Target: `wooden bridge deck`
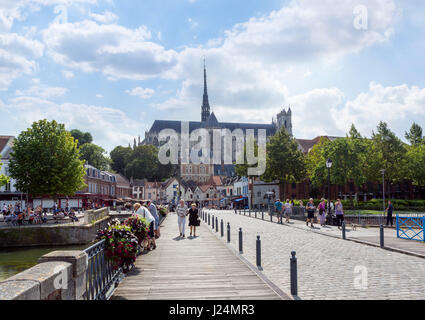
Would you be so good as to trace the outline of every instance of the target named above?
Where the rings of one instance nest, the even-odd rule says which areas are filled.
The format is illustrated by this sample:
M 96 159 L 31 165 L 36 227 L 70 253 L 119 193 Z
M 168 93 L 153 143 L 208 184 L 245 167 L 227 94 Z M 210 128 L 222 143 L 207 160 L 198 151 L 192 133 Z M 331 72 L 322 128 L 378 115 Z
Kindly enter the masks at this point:
M 186 230 L 186 238 L 180 241 L 176 214 L 170 214 L 161 227 L 161 237 L 157 241 L 157 249 L 139 257 L 134 268 L 120 284 L 110 300 L 158 300 L 197 300 L 206 299 L 229 300 L 258 300 L 262 299 L 271 300 L 282 300 L 279 295 L 219 240 L 202 223 L 198 233 L 199 237 L 195 238 L 187 237 L 190 230 Z

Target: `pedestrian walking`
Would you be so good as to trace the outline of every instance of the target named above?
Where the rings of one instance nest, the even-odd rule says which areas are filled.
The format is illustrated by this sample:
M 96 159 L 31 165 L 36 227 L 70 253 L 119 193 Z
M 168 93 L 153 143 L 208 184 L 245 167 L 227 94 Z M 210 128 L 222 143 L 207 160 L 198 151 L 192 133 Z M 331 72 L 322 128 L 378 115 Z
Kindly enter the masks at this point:
M 289 221 L 292 213 L 292 210 L 293 206 L 289 199 L 287 199 L 285 204 L 284 207 L 285 208 L 284 213 L 286 219 L 286 223 L 287 223 L 291 222 Z
M 320 203 L 318 207 L 320 222 L 320 224 L 322 227 L 325 226 L 326 222 L 326 202 L 324 198 L 322 198 Z
M 195 203 L 192 203 L 191 206 L 191 210 L 190 208 L 188 212 L 189 218 L 190 236 L 192 236 L 192 228 L 193 230 L 193 235 L 196 239 L 196 227 L 200 226 L 200 223 L 198 210 Z
M 391 227 L 393 227 L 393 219 L 392 215 L 393 215 L 394 208 L 391 201 L 388 201 L 388 207 L 386 208 L 387 218 L 386 222 L 386 226 L 389 226 L 389 223 L 391 223 Z
M 311 225 L 311 228 L 314 228 L 313 223 L 314 225 L 314 216 L 316 209 L 313 198 L 310 198 L 310 199 L 306 206 L 307 214 L 307 218 L 306 225 L 308 226 L 309 221 Z
M 186 205 L 185 204 L 184 200 L 180 200 L 179 204 L 176 208 L 176 212 L 178 216 L 178 224 L 180 233 L 180 237 L 185 238 L 185 232 L 186 216 L 188 212 L 188 209 Z
M 283 203 L 279 200 L 281 199 L 277 199 L 274 205 L 275 206 L 275 210 L 277 214 L 279 220 L 283 219 L 282 218 L 282 213 Z
M 337 219 L 338 230 L 342 225 L 343 220 L 344 222 L 344 216 L 343 207 L 342 203 L 340 199 L 337 199 L 336 203 L 335 204 L 335 212 Z

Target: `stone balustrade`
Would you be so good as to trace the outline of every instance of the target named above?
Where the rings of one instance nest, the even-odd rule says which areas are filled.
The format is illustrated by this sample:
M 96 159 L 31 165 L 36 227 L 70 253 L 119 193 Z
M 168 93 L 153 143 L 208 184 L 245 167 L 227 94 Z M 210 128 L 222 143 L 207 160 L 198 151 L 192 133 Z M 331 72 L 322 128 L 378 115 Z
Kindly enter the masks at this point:
M 88 263 L 88 257 L 86 253 L 82 251 L 55 251 L 41 257 L 38 261 L 37 265 L 5 280 L 0 283 L 0 300 L 81 300 L 85 298 L 86 290 L 86 274 Z

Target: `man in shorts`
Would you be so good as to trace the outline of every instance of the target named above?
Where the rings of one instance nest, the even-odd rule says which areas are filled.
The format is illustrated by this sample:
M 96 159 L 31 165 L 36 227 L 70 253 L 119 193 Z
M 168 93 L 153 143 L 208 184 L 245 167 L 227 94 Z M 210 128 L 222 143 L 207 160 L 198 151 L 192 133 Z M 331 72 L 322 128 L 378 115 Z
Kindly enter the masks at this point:
M 277 199 L 274 205 L 275 206 L 275 210 L 277 214 L 278 220 L 278 222 L 282 223 L 282 213 L 283 203 L 279 200 L 281 199 Z

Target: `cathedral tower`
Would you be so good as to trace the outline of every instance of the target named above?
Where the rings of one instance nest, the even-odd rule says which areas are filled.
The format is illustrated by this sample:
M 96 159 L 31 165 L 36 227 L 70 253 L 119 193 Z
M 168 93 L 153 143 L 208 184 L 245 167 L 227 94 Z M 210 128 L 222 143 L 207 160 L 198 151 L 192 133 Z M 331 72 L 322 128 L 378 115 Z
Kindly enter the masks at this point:
M 277 116 L 277 121 L 276 126 L 277 124 L 277 130 L 279 130 L 283 127 L 285 127 L 286 130 L 289 135 L 291 136 L 293 135 L 292 130 L 292 112 L 290 106 L 287 112 L 284 108 Z
M 207 78 L 206 73 L 205 58 L 204 60 L 204 89 L 203 100 L 201 117 L 201 121 L 204 123 L 207 121 L 210 115 L 210 108 L 208 96 L 207 87 Z

